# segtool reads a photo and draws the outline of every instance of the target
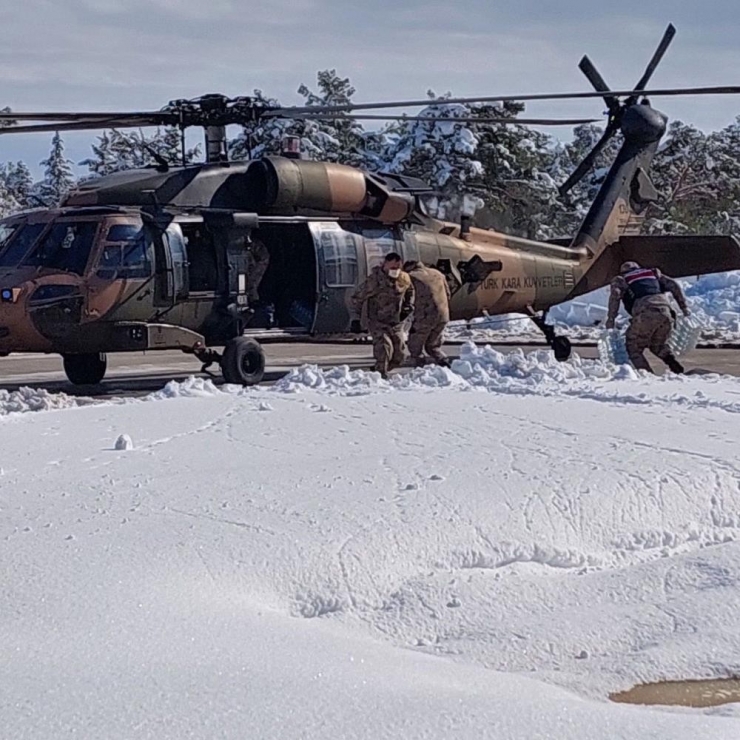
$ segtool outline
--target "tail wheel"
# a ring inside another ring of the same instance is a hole
[[[572,350],[570,341],[567,337],[557,336],[552,341],[552,347],[556,360],[560,362],[566,361],[570,358]]]
[[[92,385],[97,384],[104,378],[107,368],[107,356],[103,353],[91,353],[85,354],[63,355],[63,365],[66,376],[72,384],[79,385]]]
[[[259,343],[246,337],[237,337],[226,343],[221,360],[221,366],[223,377],[227,383],[242,385],[253,385],[259,383],[263,378],[265,366],[265,358],[263,350]]]

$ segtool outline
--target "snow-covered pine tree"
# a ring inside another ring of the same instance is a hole
[[[712,149],[715,142],[701,131],[680,121],[674,121],[670,126],[664,143],[656,154],[651,169],[651,178],[659,193],[659,201],[650,207],[644,228],[647,233],[701,233],[711,229],[710,224],[715,216],[720,188],[714,168]]]
[[[313,149],[310,140],[303,140],[304,125],[302,121],[284,118],[265,118],[261,120],[245,124],[237,137],[229,142],[229,152],[232,159],[239,160],[259,159],[264,156],[277,155],[281,154],[283,138],[288,135],[301,137],[303,154],[317,154]],[[255,89],[252,97],[256,104],[274,107],[279,107],[280,103],[276,99],[266,97],[262,90]],[[310,159],[318,159],[318,156],[311,156]]]
[[[61,135],[57,131],[52,140],[51,151],[49,157],[40,163],[44,168],[44,178],[34,189],[33,194],[41,204],[51,207],[57,206],[72,188],[76,184],[72,169],[72,162],[64,156],[64,145]]]
[[[740,235],[740,116],[732,123],[720,131],[712,133],[708,138],[709,150],[708,168],[715,177],[716,199],[713,204],[713,215],[706,224],[707,232]]]
[[[622,143],[621,136],[617,135],[611,139],[597,157],[593,167],[563,198],[559,196],[552,204],[549,217],[553,236],[569,236],[575,233],[583,220],[616,157]],[[552,154],[549,171],[556,185],[561,185],[582,162],[603,134],[603,128],[593,124],[585,124],[574,127],[572,139],[566,144],[555,142],[552,146]]]
[[[485,207],[477,220],[481,224],[531,238],[546,238],[554,235],[550,224],[552,210],[556,207],[557,189],[550,172],[553,156],[550,136],[519,124],[481,123],[475,125],[475,132],[479,141],[477,155],[484,169],[483,184]],[[471,113],[478,117],[514,119],[525,110],[521,103],[506,102],[499,105],[484,104],[471,107]]]
[[[420,178],[437,191],[435,195],[424,199],[429,214],[443,219],[458,220],[463,213],[471,215],[484,204],[482,187],[483,166],[476,157],[479,141],[471,124],[465,122],[424,120],[400,121],[382,132],[387,146],[378,159],[386,161],[385,167],[379,168],[391,173],[404,174]],[[419,112],[421,118],[466,118],[471,115],[469,107],[456,104],[435,103]],[[430,100],[436,100],[437,96],[429,90]]]
[[[266,118],[243,126],[242,133],[229,144],[230,153],[234,159],[256,159],[261,157],[281,154],[283,138],[288,135],[300,137],[302,156],[307,159],[342,163],[362,167],[367,166],[365,132],[359,123],[349,118],[340,116],[337,120],[325,120]],[[350,102],[355,92],[348,78],[342,78],[333,70],[324,70],[317,73],[317,90],[316,94],[304,84],[297,91],[304,97],[306,106],[343,105]],[[255,90],[253,97],[257,103],[273,106],[280,106],[276,99],[266,97],[261,90]],[[374,153],[369,159],[374,162],[378,159]]]
[[[22,207],[17,201],[9,190],[3,178],[0,176],[0,219],[9,216],[23,209]]]
[[[24,209],[33,205],[33,199],[31,195],[33,184],[33,180],[30,171],[24,162],[20,161],[16,162],[8,162],[0,165],[0,177],[4,190],[18,209]]]
[[[93,156],[79,163],[88,168],[89,172],[95,175],[104,175],[119,171],[150,166],[156,163],[152,153],[154,151],[172,165],[182,165],[182,144],[179,130],[172,127],[165,127],[148,136],[141,131],[121,131],[117,130],[105,131],[98,138],[97,143],[92,145]],[[200,155],[200,146],[185,149],[185,162],[190,163]]]

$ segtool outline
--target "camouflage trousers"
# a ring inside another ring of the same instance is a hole
[[[671,333],[673,324],[672,317],[669,310],[648,307],[633,316],[625,337],[627,354],[634,367],[641,370],[653,371],[644,355],[644,351],[648,349],[655,355],[666,363],[673,372],[683,372],[683,368],[668,347],[667,342]]]
[[[409,335],[408,348],[411,359],[419,365],[422,361],[422,352],[424,352],[437,363],[445,363],[448,359],[441,349],[443,335],[447,322],[433,318],[431,321],[427,320],[415,321]]]
[[[402,365],[408,356],[402,324],[391,326],[374,327],[370,329],[373,343],[373,351],[375,362],[375,370],[385,376],[389,370]]]

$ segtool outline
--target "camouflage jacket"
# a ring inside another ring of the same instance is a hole
[[[684,294],[679,284],[674,280],[664,275],[658,269],[654,271],[659,282],[662,293],[657,296],[647,296],[636,301],[632,313],[639,312],[641,302],[647,302],[654,307],[662,297],[665,307],[671,307],[665,294],[670,293],[674,298],[679,307],[684,314],[688,314],[688,308]],[[628,284],[624,277],[620,275],[612,279],[606,326],[613,325],[619,310],[620,303],[628,289]],[[653,299],[648,302],[648,298]]]
[[[388,276],[383,270],[381,266],[375,266],[363,284],[359,286],[352,298],[353,306],[355,313],[362,316],[364,325],[371,330],[378,328],[395,326],[401,323],[405,315],[410,314],[414,306],[414,290],[411,279],[407,273],[403,272],[395,279]]]
[[[442,322],[448,322],[450,318],[449,302],[450,298],[450,290],[445,276],[438,270],[426,266],[421,263],[417,263],[408,273],[411,278],[415,292],[414,323],[421,322],[427,322],[435,324]]]

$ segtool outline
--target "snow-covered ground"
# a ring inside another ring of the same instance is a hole
[[[302,368],[271,388],[218,388],[200,378],[169,386],[145,400],[88,404],[64,397],[0,398],[0,484],[0,557],[5,568],[0,597],[0,727],[7,738],[467,738],[589,740],[600,737],[734,740],[740,736],[740,711],[733,704],[713,710],[658,710],[610,703],[607,693],[645,681],[734,675],[740,671],[740,463],[740,380],[715,376],[659,379],[577,360],[557,365],[546,352],[502,354],[469,346],[451,371],[429,368],[383,381],[370,372]]]
[[[679,281],[684,289],[692,312],[702,323],[704,328],[702,342],[740,344],[740,271],[729,272],[703,276],[697,279]],[[548,320],[555,325],[558,331],[576,341],[597,341],[603,333],[603,325],[606,319],[609,294],[607,287],[554,307],[548,314]],[[510,314],[477,319],[467,323],[455,322],[448,327],[447,338],[451,340],[492,341],[542,341],[542,336],[529,319],[520,315]],[[627,316],[622,312],[622,321]]]

